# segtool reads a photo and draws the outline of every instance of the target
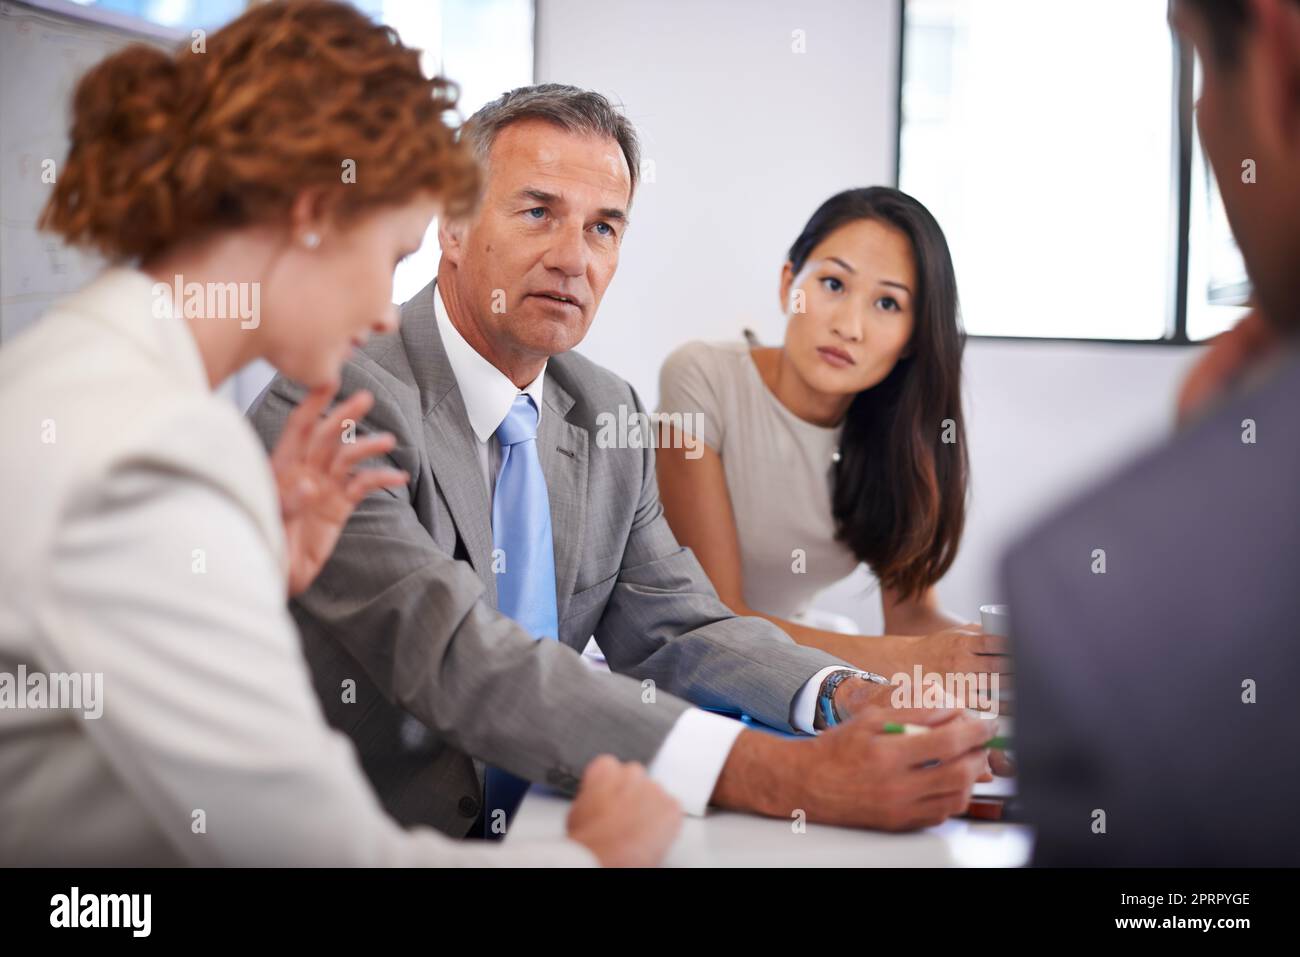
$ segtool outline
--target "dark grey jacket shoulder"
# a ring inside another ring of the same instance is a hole
[[[1038,827],[1037,861],[1046,864],[1164,865],[1300,865],[1300,761],[1300,725],[1292,695],[1300,682],[1300,362],[1293,354],[1264,386],[1233,397],[1203,420],[1137,460],[1030,532],[1010,553],[1005,566],[1015,657],[1018,754],[1027,812]],[[1093,829],[1104,813],[1105,834]]]

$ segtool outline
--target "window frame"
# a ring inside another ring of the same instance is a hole
[[[1191,195],[1191,176],[1194,130],[1194,51],[1184,39],[1175,33],[1172,40],[1174,134],[1170,149],[1173,226],[1170,235],[1166,332],[1162,337],[1154,339],[1062,336],[1037,336],[966,333],[968,339],[995,341],[1122,345],[1129,346],[1205,346],[1213,339],[1192,340],[1187,335],[1187,317]],[[896,0],[898,22],[893,185],[897,189],[901,179],[903,108],[908,0]]]

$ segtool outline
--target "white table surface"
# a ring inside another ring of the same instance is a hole
[[[793,822],[713,809],[703,818],[685,817],[682,829],[664,863],[671,867],[711,866],[732,867],[859,867],[1020,866],[1028,862],[1031,849],[1030,829],[1024,825],[953,818],[939,826],[903,835],[806,823],[803,833],[796,833]],[[535,785],[529,790],[510,828],[506,841],[553,839],[564,836],[564,824],[570,802],[566,797]]]
[[[704,818],[686,817],[679,835],[663,864],[670,867],[714,866],[719,867],[1018,867],[1028,863],[1032,849],[1032,832],[1026,825],[952,818],[938,827],[904,834],[896,834],[807,823],[797,832],[792,821],[711,809]],[[570,799],[535,783],[525,796],[504,840],[508,841],[549,840],[563,837]],[[1013,783],[1000,779],[988,784],[976,784],[975,794],[1010,794]],[[583,655],[594,669],[609,670],[593,639]],[[1000,733],[1012,735],[1012,719],[1000,718]]]

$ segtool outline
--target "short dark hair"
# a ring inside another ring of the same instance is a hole
[[[1249,27],[1251,20],[1248,0],[1174,0],[1183,8],[1190,8],[1205,22],[1209,30],[1216,58],[1223,64],[1235,66],[1239,59],[1242,36]]]

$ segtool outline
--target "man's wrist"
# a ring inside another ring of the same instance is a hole
[[[813,729],[818,731],[838,725],[848,714],[841,711],[839,706],[845,699],[840,696],[840,689],[848,682],[856,679],[856,672],[851,669],[840,669],[831,672],[824,677],[819,687],[815,705]]]
[[[809,749],[813,743],[788,740],[772,735],[747,729],[738,736],[719,775],[710,804],[719,807],[778,817],[787,815],[791,808],[799,806],[798,785],[805,778],[800,763],[811,756]]]
[[[855,713],[875,702],[883,695],[888,695],[889,681],[883,676],[868,672],[855,672],[839,672],[840,678],[831,691],[828,710],[834,720],[818,728],[825,727],[847,720]],[[819,720],[823,709],[819,707]],[[827,682],[836,675],[828,676]],[[819,696],[819,706],[822,700]]]

